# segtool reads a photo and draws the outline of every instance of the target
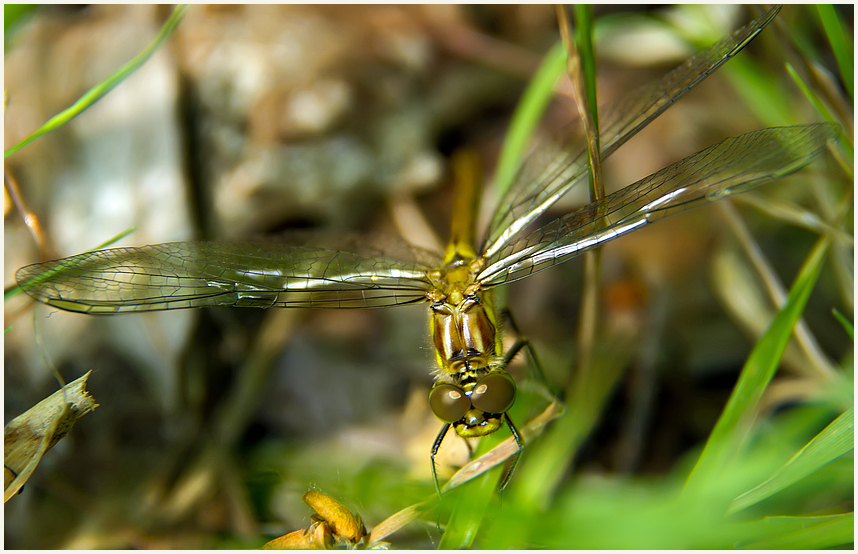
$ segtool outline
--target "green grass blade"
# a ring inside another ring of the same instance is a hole
[[[573,7],[577,24],[575,30],[576,46],[578,50],[581,64],[581,71],[584,78],[586,103],[593,121],[596,125],[595,132],[596,137],[599,137],[598,120],[598,110],[596,84],[596,78],[595,55],[593,45],[593,17],[592,6],[583,4],[577,4]]]
[[[841,324],[849,335],[854,342],[854,327],[852,323],[848,321],[848,319],[835,308],[832,310],[835,317]]]
[[[820,18],[827,37],[834,53],[843,82],[850,98],[854,97],[854,47],[853,42],[845,31],[832,4],[825,4],[816,6]]]
[[[41,127],[18,144],[5,151],[4,157],[7,158],[40,136],[62,126],[91,106],[149,59],[149,58],[177,27],[187,9],[187,5],[177,5],[172,14],[164,24],[155,39],[135,57],[112,75],[89,90],[70,107],[51,118]]]
[[[134,232],[136,229],[134,226],[125,230],[90,250],[91,251],[99,250],[107,247],[119,241]]]
[[[811,103],[814,107],[826,121],[833,123],[837,122],[834,116],[818,96],[810,88],[804,81],[795,69],[790,63],[786,63],[785,65],[787,72],[805,96]]]
[[[849,408],[817,435],[767,480],[756,487],[737,497],[730,506],[728,513],[734,513],[758,502],[784,489],[854,448],[854,408]]]
[[[499,196],[505,193],[513,183],[526,151],[528,143],[534,131],[554,93],[555,84],[565,70],[566,54],[562,44],[558,41],[545,57],[540,67],[525,91],[513,115],[501,152],[495,176],[495,186]]]
[[[463,549],[472,547],[487,511],[489,503],[496,491],[501,465],[491,471],[487,472],[449,493],[454,499],[453,510],[449,519],[444,533],[439,544],[439,549]]]
[[[445,494],[450,496],[453,501],[453,509],[438,548],[445,549],[456,549],[471,548],[486,514],[489,504],[496,493],[500,475],[504,465],[500,465],[463,485]],[[482,438],[476,450],[474,457],[479,457],[501,442],[502,437],[498,434]]]
[[[763,519],[764,526],[771,528],[767,538],[740,545],[744,549],[820,549],[848,545],[854,542],[854,511],[850,513],[819,517],[775,517]]]
[[[576,60],[579,68],[576,72],[573,68],[569,69],[570,76],[577,89],[579,109],[587,131],[587,145],[589,164],[590,200],[594,201],[599,200],[605,196],[604,185],[602,181],[600,155],[601,151],[596,84],[596,71],[593,45],[592,41],[593,29],[592,7],[588,5],[576,4],[574,10],[576,23],[574,33],[574,52],[570,52],[569,56],[570,60]]]
[[[776,315],[770,326],[756,344],[742,370],[737,383],[697,462],[686,483],[686,492],[704,485],[713,475],[723,471],[727,462],[741,449],[763,394],[775,372],[792,334],[792,330],[802,313],[819,275],[829,244],[829,238],[822,238],[817,243],[806,260],[790,291],[786,304]]]
[[[826,121],[837,124],[839,131],[839,138],[838,142],[841,148],[845,150],[847,156],[850,160],[854,158],[854,153],[851,148],[852,138],[845,135],[842,126],[836,117],[831,112],[822,100],[804,81],[791,64],[787,63],[785,65],[788,73],[805,96]]]

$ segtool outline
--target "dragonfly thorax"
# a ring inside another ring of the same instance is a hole
[[[465,365],[475,365],[479,367],[493,366],[501,350],[493,316],[487,308],[482,297],[474,295],[454,295],[462,299],[458,303],[438,302],[430,306],[430,327],[439,367],[441,373],[453,374],[462,372]]]
[[[482,266],[482,259],[470,259],[455,257],[451,262],[432,276],[433,289],[426,294],[430,304],[430,327],[440,372],[450,374],[462,371],[460,364],[466,362],[485,367],[494,364],[496,358],[502,354],[502,345],[496,330],[494,305],[491,292],[481,290],[474,277]]]

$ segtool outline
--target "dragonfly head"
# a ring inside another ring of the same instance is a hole
[[[494,371],[478,379],[468,377],[457,383],[437,382],[430,394],[430,405],[436,417],[447,423],[452,424],[457,434],[465,438],[485,436],[497,430],[503,424],[503,416],[512,406],[515,400],[516,388],[514,381],[508,374],[502,371]]]

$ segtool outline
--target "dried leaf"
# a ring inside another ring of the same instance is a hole
[[[4,503],[19,491],[35,469],[44,454],[70,431],[77,419],[98,406],[84,387],[91,371],[59,390],[23,414],[14,419],[5,426],[4,454],[5,471],[4,482]]]

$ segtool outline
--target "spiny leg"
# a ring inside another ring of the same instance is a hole
[[[501,316],[506,319],[506,321],[517,337],[516,342],[512,345],[504,356],[503,364],[505,368],[522,349],[526,350],[530,363],[528,364],[531,369],[536,375],[536,380],[542,384],[548,391],[539,391],[541,395],[550,401],[558,400],[563,402],[563,391],[556,386],[552,386],[546,378],[534,347],[528,338],[522,334],[516,322],[508,308],[502,310]]]
[[[505,412],[504,419],[512,434],[512,435],[516,442],[518,449],[505,470],[498,491],[500,497],[508,484],[519,461],[524,445],[524,441],[522,437],[509,416]]]
[[[436,492],[440,498],[441,494],[437,472],[436,463],[435,461],[438,450],[451,425],[449,423],[445,423],[441,429],[434,442],[431,452],[431,464],[433,480]]]

